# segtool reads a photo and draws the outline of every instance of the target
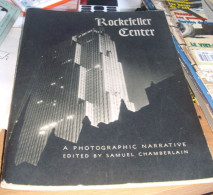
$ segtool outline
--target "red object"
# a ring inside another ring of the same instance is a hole
[[[86,5],[87,4],[87,0],[81,0],[80,3],[80,5]]]

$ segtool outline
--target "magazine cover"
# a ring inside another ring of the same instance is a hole
[[[176,1],[176,2],[172,0],[165,2],[157,0],[153,0],[154,8],[148,8],[153,9],[164,10],[170,29],[176,40],[174,41],[181,60],[184,61],[183,66],[187,73],[191,81],[189,81],[191,87],[195,89],[193,92],[199,94],[196,98],[201,100],[198,101],[207,119],[210,126],[213,130],[213,120],[212,115],[213,111],[212,90],[213,86],[212,77],[212,66],[213,60],[212,49],[213,28],[213,24],[211,16],[213,12],[210,12],[210,1]],[[201,98],[197,97],[200,96]]]
[[[17,189],[46,189],[53,186],[57,189],[72,189],[124,187],[145,186],[149,184],[153,185],[186,183],[212,182],[213,170],[212,157],[210,153],[194,108],[187,84],[181,68],[164,13],[160,11],[105,13],[76,13],[51,11],[36,9],[29,9],[26,17],[16,74],[4,162],[3,170],[2,187]]]

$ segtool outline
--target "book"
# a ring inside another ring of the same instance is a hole
[[[180,60],[183,67],[184,73],[185,71],[185,76],[195,96],[195,100],[199,105],[202,109],[203,113],[204,113],[209,125],[211,125],[210,126],[212,130],[213,124],[213,117],[212,113],[210,109],[210,105],[206,103],[208,102],[203,94],[204,92],[207,93],[206,89],[203,83],[200,79],[196,71],[192,67],[190,62],[183,50],[182,50],[180,45],[178,44],[176,40],[174,40],[175,45],[178,52],[180,56]]]
[[[210,17],[207,17],[207,10],[202,8],[202,6],[205,7],[203,1],[201,7],[201,1],[194,2],[186,1],[165,1],[153,0],[149,2],[149,4],[145,2],[149,10],[150,9],[164,10],[171,31],[175,38],[175,44],[181,60],[184,61],[183,65],[189,75],[191,88],[195,89],[194,92],[199,100],[198,102],[204,112],[210,126],[213,130],[213,110],[212,87],[212,72],[211,68],[212,64],[212,53],[211,48],[212,30],[213,24]],[[198,6],[199,4],[199,9],[192,6]],[[185,7],[183,10],[183,5]],[[152,6],[148,5],[151,4]]]
[[[203,83],[207,91],[207,95],[202,95],[207,97],[206,101],[210,106],[211,114],[213,114],[213,107],[212,100],[213,96],[212,89],[213,85],[212,74],[212,68],[213,62],[212,53],[211,49],[213,42],[211,41],[213,37],[212,35],[213,31],[213,23],[207,18],[203,9],[193,10],[194,9],[186,10],[180,10],[174,9],[176,10],[171,10],[171,13],[176,20],[176,23],[182,26],[182,33],[188,52],[193,60],[191,63],[197,74]],[[202,90],[204,94],[205,94],[205,90]]]
[[[213,169],[212,158],[201,127],[189,92],[189,88],[181,67],[164,12],[160,11],[132,12],[82,13],[61,12],[31,8],[27,12],[20,49],[13,94],[9,126],[7,136],[3,166],[3,170],[1,186],[8,189],[39,190],[91,189],[116,188],[130,188],[146,186],[153,186],[207,183],[213,182]]]

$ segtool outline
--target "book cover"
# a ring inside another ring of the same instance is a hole
[[[32,8],[28,10],[25,23],[16,74],[4,162],[3,168],[2,187],[18,189],[79,189],[127,187],[167,185],[188,183],[213,182],[213,168],[212,159],[190,96],[189,89],[181,68],[164,13],[160,11],[105,13],[77,13],[50,11]]]

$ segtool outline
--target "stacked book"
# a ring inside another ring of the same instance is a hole
[[[164,12],[160,11],[128,12],[99,12],[87,13],[58,11],[30,8],[27,12],[21,40],[14,84],[9,123],[6,138],[3,163],[1,187],[8,189],[23,190],[99,190],[119,189],[124,191],[129,188],[157,187],[196,184],[211,184],[213,180],[213,174],[212,155],[210,151],[188,89],[188,84],[183,73]]]
[[[190,85],[208,121],[212,129],[213,127],[213,86],[213,50],[212,52],[213,44],[213,28],[212,9],[212,5],[211,1],[189,1],[191,0],[183,1],[179,0],[177,1],[169,0],[165,1],[157,0],[150,1],[144,1],[144,5],[149,9],[153,9],[164,10],[171,31],[174,36],[174,41],[181,61],[186,74],[185,74]]]
[[[194,75],[198,71],[196,62],[184,39],[168,5],[160,2],[159,6],[165,6],[167,20],[163,11],[125,12],[114,11],[110,12],[100,11],[103,5],[96,7],[91,0],[83,4],[89,13],[60,11],[31,8],[27,10],[19,48],[8,127],[5,141],[0,186],[8,190],[19,190],[48,191],[76,190],[71,193],[83,194],[83,190],[97,190],[101,193],[105,192],[109,193],[118,189],[120,194],[129,189],[137,190],[146,187],[170,187],[194,184],[210,185],[212,191],[213,176],[212,151],[202,124],[204,117],[198,118],[197,113],[199,109],[192,101],[187,82],[182,67],[195,92],[200,86]],[[201,102],[207,102],[204,96],[200,95]],[[158,5],[150,4],[153,9]],[[202,187],[206,193],[208,187]],[[193,34],[193,30],[185,32]],[[211,106],[204,104],[210,110]],[[176,48],[180,54],[178,57]],[[183,65],[180,65],[179,57]],[[180,27],[186,29],[185,25]]]

